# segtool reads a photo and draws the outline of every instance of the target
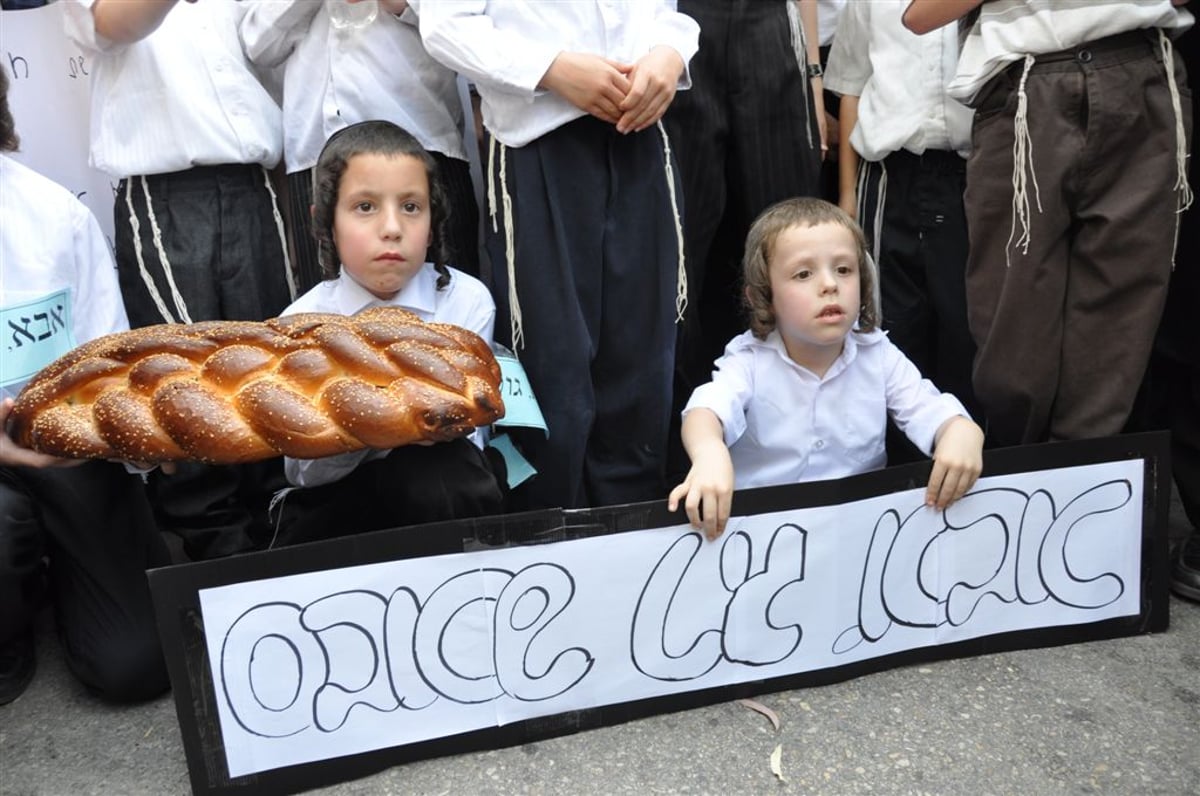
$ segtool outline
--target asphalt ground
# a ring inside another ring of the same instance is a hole
[[[763,695],[756,701],[779,717],[778,731],[764,714],[736,701],[662,715],[531,744],[420,761],[313,792],[327,794],[788,793],[809,794],[1200,794],[1200,604],[1172,598],[1170,629],[1164,633],[907,666],[832,685]],[[96,700],[67,672],[47,611],[38,626],[38,674],[25,695],[0,710],[0,794],[177,794],[191,790],[173,701],[169,696],[135,707],[115,707]],[[1177,497],[1173,496],[1169,533],[1175,541],[1189,533]],[[771,766],[777,749],[779,776]]]

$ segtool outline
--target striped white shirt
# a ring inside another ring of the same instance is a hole
[[[91,8],[96,0],[64,0],[66,33],[87,55],[92,80],[90,164],[116,178],[175,172],[202,165],[259,164],[271,169],[280,159],[283,141],[281,110],[242,51],[237,26],[247,7],[245,3],[221,2],[177,3],[154,32],[128,46],[111,42],[96,33]]]
[[[284,67],[283,115],[284,123],[284,153],[289,174],[314,167],[328,136],[350,124],[375,119],[390,120],[414,135],[425,148],[460,160],[467,160],[462,134],[463,116],[455,73],[427,55],[416,26],[381,12],[372,23],[360,29],[339,32],[331,25],[326,4],[312,0],[258,0],[248,5],[239,30],[248,55],[259,67]]]
[[[949,89],[952,95],[969,105],[985,85],[1008,65],[1029,55],[1035,56],[1064,50],[1109,36],[1145,28],[1163,28],[1170,36],[1176,36],[1191,26],[1194,20],[1190,12],[1172,5],[1171,0],[991,0],[980,6],[980,16],[963,43],[957,74]]]

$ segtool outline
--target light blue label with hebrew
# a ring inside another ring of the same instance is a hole
[[[0,359],[0,386],[13,392],[44,367],[75,347],[72,318],[70,289],[63,290],[29,302],[0,307],[0,326],[3,342],[3,355]]]
[[[513,444],[511,438],[506,433],[489,439],[488,446],[498,451],[506,462],[507,481],[508,487],[512,489],[537,474],[536,470]]]
[[[501,370],[500,393],[505,405],[505,416],[496,422],[495,426],[538,428],[549,436],[547,426],[523,366],[515,357],[507,354],[499,353],[496,358]]]

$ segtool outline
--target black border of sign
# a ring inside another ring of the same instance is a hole
[[[535,544],[679,524],[680,514],[668,513],[664,501],[573,511],[550,510],[384,531],[226,559],[151,570],[149,574],[160,634],[171,679],[192,788],[196,794],[290,793],[355,779],[413,760],[519,744],[663,713],[769,692],[828,684],[895,667],[922,662],[1165,631],[1169,621],[1167,516],[1170,496],[1169,434],[1159,432],[987,451],[983,475],[987,476],[1141,458],[1145,460],[1140,614],[1083,625],[1021,630],[944,645],[915,649],[832,668],[559,714],[422,742],[272,770],[229,779],[199,605],[199,590],[221,585],[384,561],[462,552],[480,539],[491,545]],[[740,491],[733,505],[739,515],[843,503],[923,486],[931,466],[925,461],[843,479]]]

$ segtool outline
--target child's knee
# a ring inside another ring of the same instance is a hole
[[[132,703],[145,701],[159,696],[169,688],[169,679],[157,634],[144,633],[139,635],[113,637],[96,644],[85,652],[67,649],[68,663],[79,679],[101,698],[116,703]]]

